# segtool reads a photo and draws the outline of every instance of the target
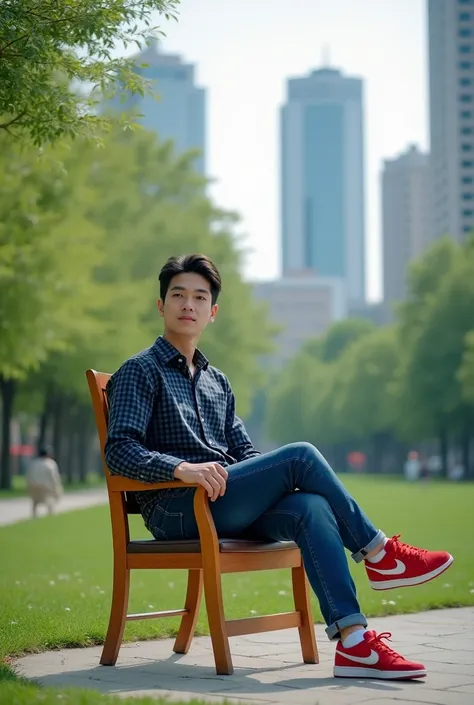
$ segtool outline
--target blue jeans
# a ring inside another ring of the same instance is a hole
[[[361,612],[346,557],[345,548],[349,549],[355,562],[361,562],[366,554],[383,540],[384,534],[376,529],[347,491],[327,462],[315,447],[308,443],[294,443],[271,452],[227,467],[228,476],[225,494],[209,504],[217,532],[220,537],[242,537],[278,541],[295,541],[300,548],[309,582],[317,597],[327,626],[326,632],[330,639],[339,638],[341,629],[358,624],[367,626],[366,618]],[[193,511],[194,488],[166,490],[152,515],[149,528],[157,540],[195,539],[199,535]]]

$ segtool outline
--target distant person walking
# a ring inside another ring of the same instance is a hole
[[[411,482],[416,481],[420,478],[421,470],[421,464],[418,452],[412,450],[408,455],[408,457],[405,463],[404,470],[405,479]]]
[[[45,504],[49,514],[53,513],[55,505],[62,495],[63,489],[58,466],[46,448],[41,448],[37,456],[31,463],[27,472],[27,483],[28,493],[32,501],[32,510],[33,518],[37,517],[37,509],[40,504]]]

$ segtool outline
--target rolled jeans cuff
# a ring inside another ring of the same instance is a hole
[[[351,626],[360,625],[367,628],[367,622],[366,618],[362,613],[358,613],[341,618],[326,628],[326,634],[330,640],[336,640],[341,638],[341,630]]]
[[[365,548],[361,549],[357,552],[352,554],[352,559],[357,563],[362,562],[370,551],[371,551],[378,545],[386,538],[385,534],[380,530],[379,530],[376,535],[369,543]]]

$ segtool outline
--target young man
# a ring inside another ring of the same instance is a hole
[[[363,562],[372,588],[381,590],[421,584],[441,574],[454,560],[448,553],[421,550],[400,542],[398,535],[388,540],[369,520],[316,448],[307,443],[295,443],[262,455],[253,446],[241,420],[235,415],[235,400],[226,375],[210,365],[197,346],[201,334],[218,313],[217,299],[221,288],[221,277],[212,262],[203,255],[171,257],[160,272],[159,312],[164,319],[164,334],[149,348],[128,359],[112,377],[108,387],[110,414],[105,456],[111,472],[148,483],[181,480],[183,488],[136,494],[146,526],[157,540],[197,539],[198,532],[193,510],[193,489],[185,484],[198,483],[206,489],[217,531],[220,536],[244,536],[265,540],[293,540],[300,546],[308,579],[319,600],[329,639],[337,640],[334,676],[396,679],[425,677],[425,666],[408,661],[388,647],[376,631],[368,631],[366,618],[361,612],[345,555],[346,547],[356,562]]]

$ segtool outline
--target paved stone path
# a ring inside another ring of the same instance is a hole
[[[87,489],[64,494],[56,507],[55,512],[60,513],[78,509],[108,503],[107,492],[105,488],[99,488],[95,489]],[[14,523],[28,519],[31,519],[31,500],[27,497],[21,497],[12,499],[4,499],[0,500],[0,526]],[[43,505],[38,508],[38,513],[40,517],[47,513],[46,507]]]
[[[46,685],[92,688],[105,693],[126,696],[167,696],[171,701],[199,697],[211,703],[222,703],[225,697],[229,703],[260,704],[317,705],[388,705],[395,704],[472,705],[474,701],[474,608],[461,608],[374,619],[370,626],[378,631],[393,632],[393,646],[406,656],[423,662],[428,670],[428,677],[422,681],[406,682],[336,679],[332,677],[334,645],[327,641],[321,626],[317,625],[320,653],[320,665],[305,665],[301,663],[297,630],[290,630],[232,638],[231,645],[235,669],[233,676],[215,676],[210,640],[204,637],[195,639],[188,654],[184,656],[173,654],[171,639],[128,644],[122,647],[116,667],[101,667],[98,663],[101,648],[71,649],[28,656],[17,661],[17,672]]]

